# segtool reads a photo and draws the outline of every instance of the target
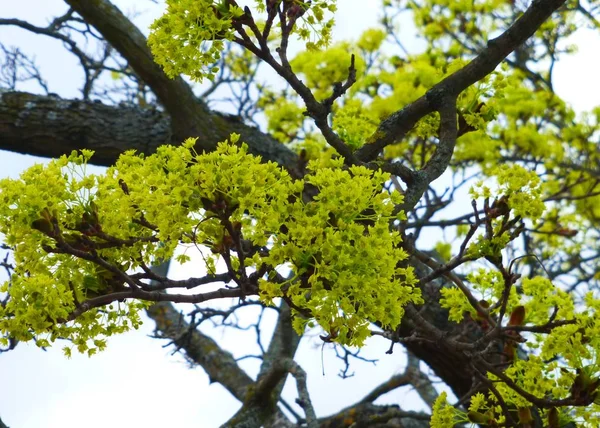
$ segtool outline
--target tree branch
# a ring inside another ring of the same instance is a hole
[[[421,118],[435,110],[437,106],[435,102],[440,94],[444,96],[457,96],[464,90],[489,74],[513,51],[535,33],[542,23],[548,19],[554,11],[564,4],[566,0],[534,0],[531,5],[519,19],[501,35],[495,39],[489,40],[486,48],[467,65],[446,78],[434,86],[423,96],[391,115],[379,125],[370,142],[366,144],[355,153],[358,159],[366,162],[374,160],[382,149],[388,145],[402,140],[405,136]]]
[[[115,116],[104,126],[96,124],[91,131],[86,126],[94,121],[93,113],[102,111],[105,117],[127,111],[122,107],[114,107],[85,103],[84,109],[89,108],[83,119],[75,120],[77,132],[73,133],[73,117],[83,103],[73,101],[66,113],[37,106],[38,101],[69,102],[50,97],[38,97],[30,95],[3,94],[0,100],[0,146],[31,154],[31,148],[46,156],[56,156],[63,143],[61,154],[82,147],[104,150],[104,163],[111,164],[124,149],[134,148],[147,153],[166,141],[158,141],[164,135],[168,141],[179,141],[188,136],[200,136],[200,149],[211,150],[216,142],[224,139],[232,132],[239,132],[250,145],[252,153],[265,153],[265,157],[289,168],[296,168],[298,157],[269,137],[240,123],[222,116],[212,114],[194,96],[188,85],[181,79],[169,80],[153,61],[142,34],[116,7],[106,0],[66,0],[69,4],[100,32],[127,60],[139,76],[152,88],[172,119],[163,116],[164,123],[155,116],[138,119],[145,125],[163,123],[151,146],[143,137],[130,136],[127,132],[148,135],[145,128],[119,122]],[[386,145],[402,139],[420,118],[440,108],[439,99],[452,98],[490,72],[517,46],[529,37],[539,26],[564,0],[534,0],[533,4],[518,21],[500,37],[489,42],[487,48],[468,65],[433,87],[427,94],[382,122],[376,134],[377,138],[357,152],[359,159],[371,162]],[[430,366],[458,395],[470,389],[469,360],[463,351],[470,347],[445,338],[448,324],[447,314],[435,302],[420,312],[409,306],[398,334],[409,337],[418,326],[431,342],[408,342],[406,346]],[[210,339],[195,330],[191,331],[170,303],[161,302],[149,309],[148,314],[157,322],[157,328],[181,347],[186,346],[186,353],[194,361],[203,366],[211,378],[221,383],[242,401],[252,381],[237,365],[229,353],[222,350]],[[451,134],[455,134],[452,126],[442,126],[442,135],[435,155],[421,172],[426,180],[434,180],[443,172],[445,159],[452,154],[453,144]],[[272,377],[265,377],[263,384],[275,389],[287,372],[276,371]],[[59,126],[52,130],[59,139],[56,143],[44,132],[43,125]],[[414,185],[412,199],[420,199],[422,184]],[[381,414],[380,410],[368,412],[374,407],[360,406],[364,414]],[[110,142],[112,132],[116,132],[120,143]],[[400,168],[402,175],[413,178],[412,172]],[[441,109],[443,122],[451,116]],[[28,149],[19,147],[15,141],[28,145]],[[42,131],[43,139],[36,135],[35,130]],[[57,111],[60,121],[51,115]],[[9,106],[11,96],[13,105]]]
[[[346,408],[334,415],[319,420],[320,428],[339,428],[351,426],[362,427],[371,427],[400,426],[408,428],[426,428],[430,426],[429,422],[430,416],[425,413],[401,410],[398,406],[382,405],[375,405],[371,403],[363,403]]]
[[[419,367],[420,360],[407,350],[407,366],[404,372],[393,376],[383,383],[377,386],[362,399],[358,404],[365,403],[371,403],[378,399],[379,397],[400,387],[409,385],[413,386],[425,403],[432,407],[439,394],[432,385],[427,375],[422,372]]]
[[[93,149],[96,153],[92,160],[94,164],[109,165],[115,162],[120,153],[131,149],[146,153],[152,152],[159,146],[171,142],[170,122],[164,114],[154,109],[142,109],[137,107],[113,106],[76,100],[64,100],[54,96],[42,96],[19,92],[0,93],[0,149],[37,156],[50,157],[57,157],[75,150],[86,148]]]
[[[258,380],[268,372],[277,361],[284,359],[293,359],[301,338],[295,331],[292,326],[291,310],[287,304],[282,299],[279,309],[279,317],[267,351],[263,358],[263,362],[258,375]],[[283,389],[284,381],[281,381],[276,390],[277,396],[281,395],[281,390]]]
[[[67,100],[54,96],[43,96],[20,92],[0,92],[0,149],[43,157],[57,157],[85,147],[96,151],[90,163],[106,166],[113,164],[121,153],[127,150],[135,150],[148,155],[154,153],[160,145],[181,143],[171,132],[171,121],[170,116],[153,108],[149,109],[125,105],[111,106],[100,103],[77,100]],[[232,132],[240,134],[242,141],[247,143],[252,154],[260,156],[266,161],[273,161],[287,169],[295,176],[300,176],[299,158],[296,154],[270,136],[253,127],[248,126],[225,115],[210,113],[215,122],[214,138],[218,141],[225,141]]]
[[[97,0],[92,2],[87,0],[64,0],[90,24],[95,27],[114,48],[126,59],[133,70],[152,90],[171,118],[172,132],[172,141],[179,143],[189,137],[200,137],[196,147],[197,151],[210,151],[215,149],[217,142],[226,140],[231,132],[240,133],[244,142],[254,149],[253,154],[266,155],[267,159],[285,161],[280,164],[290,168],[293,175],[297,165],[297,157],[289,150],[282,149],[280,144],[270,137],[255,141],[261,134],[240,123],[236,124],[221,115],[211,114],[206,105],[197,98],[187,83],[180,77],[171,80],[155,62],[144,36],[134,24],[114,5],[108,0]]]
[[[85,21],[97,29],[102,35],[128,62],[130,66],[153,91],[172,119],[173,132],[177,139],[182,140],[191,136],[202,136],[207,140],[201,143],[201,149],[209,149],[217,142],[214,130],[214,124],[209,115],[207,107],[195,97],[190,87],[180,77],[169,79],[159,65],[155,63],[145,37],[137,27],[114,5],[109,0],[100,0],[91,2],[86,0],[65,0]]]
[[[456,98],[453,96],[434,102],[439,105],[438,109],[440,114],[440,129],[439,143],[434,153],[423,169],[419,171],[413,176],[413,180],[407,187],[404,202],[397,209],[407,212],[412,210],[427,189],[430,183],[440,177],[447,168],[452,157],[457,137],[457,115]],[[430,91],[431,98],[437,98],[437,93]]]

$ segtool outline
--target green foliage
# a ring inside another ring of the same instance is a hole
[[[460,421],[456,418],[459,414],[447,401],[447,392],[442,392],[438,397],[433,405],[432,410],[431,426],[435,427],[444,428],[450,428],[456,426],[454,425]]]
[[[298,54],[291,62],[294,72],[303,77],[306,84],[312,91],[318,100],[322,100],[331,94],[331,89],[334,83],[343,81],[347,75],[350,59],[349,52],[353,48],[347,43],[340,43],[323,50],[315,52],[311,51],[305,51]],[[358,57],[355,64],[358,74],[363,73],[365,65],[363,59]]]
[[[498,184],[498,188],[494,192],[488,187],[484,185],[483,181],[479,181],[470,192],[474,199],[479,197],[488,198],[493,195],[498,195],[505,198],[504,202],[508,204],[515,216],[531,219],[535,221],[541,217],[545,209],[541,185],[541,181],[538,176],[534,171],[529,171],[519,165],[501,164],[493,167],[486,171],[488,175],[495,178]]]
[[[179,244],[202,244],[211,248],[212,254],[204,256],[208,273],[215,273],[219,256],[229,260],[231,273],[244,275],[239,271],[264,269],[273,278],[279,268],[291,267],[292,279],[283,283],[260,279],[260,298],[271,305],[275,297],[289,298],[297,311],[310,314],[335,340],[345,344],[360,345],[369,334],[368,322],[378,321],[393,328],[400,323],[404,305],[421,301],[412,269],[396,267],[407,255],[400,247],[399,233],[389,233],[388,226],[394,206],[403,198],[397,193],[387,195],[380,190],[390,175],[360,167],[343,170],[341,159],[325,167],[314,164],[312,172],[302,180],[292,180],[288,173],[272,163],[261,163],[260,158],[249,155],[246,148],[223,143],[212,153],[196,154],[193,149],[194,140],[189,140],[181,147],[162,146],[155,155],[146,157],[127,152],[102,176],[85,175],[85,164],[92,153],[64,157],[45,166],[37,165],[24,173],[19,180],[4,180],[0,183],[2,232],[14,250],[18,268],[12,278],[10,303],[3,309],[2,330],[22,340],[47,334],[51,341],[59,337],[72,340],[80,351],[87,350],[87,341],[124,331],[139,324],[138,312],[146,303],[129,300],[110,308],[81,310],[83,301],[119,291],[132,290],[125,280],[125,272],[171,257]],[[240,258],[231,254],[231,230],[226,225],[236,225],[240,237],[268,250],[256,253],[242,267]],[[303,202],[302,191],[306,183],[320,190],[311,202]],[[297,317],[296,325],[300,334],[308,321]],[[72,312],[85,312],[69,323]]]
[[[341,160],[332,164],[332,168],[317,168],[305,178],[306,182],[318,189],[319,193],[308,205],[298,200],[288,208],[285,232],[277,235],[269,256],[263,261],[273,266],[292,263],[294,275],[284,289],[266,283],[261,287],[263,298],[269,301],[286,293],[297,307],[309,309],[330,337],[344,344],[361,345],[369,334],[368,323],[378,321],[384,326],[397,326],[401,320],[404,306],[410,302],[421,302],[419,289],[411,287],[417,282],[411,268],[398,268],[397,264],[408,256],[399,246],[401,241],[398,232],[390,233],[388,224],[395,204],[402,200],[398,193],[389,196],[381,192],[381,187],[390,175],[371,171],[363,167],[352,167],[347,171],[341,170]],[[300,323],[297,328],[301,332]]]
[[[278,141],[287,142],[296,138],[304,121],[303,112],[302,108],[295,102],[280,100],[276,103],[269,103],[264,113],[268,117],[267,128]]]
[[[362,103],[357,99],[350,99],[336,111],[333,120],[333,128],[351,149],[355,150],[361,147],[371,134],[375,132],[377,125],[377,121],[370,115],[368,109],[363,109]]]
[[[226,1],[202,0],[172,0],[167,2],[167,13],[153,23],[151,27],[152,31],[148,41],[157,63],[162,65],[167,75],[173,78],[181,73],[189,75],[193,80],[199,81],[206,77],[212,80],[218,69],[210,65],[220,58],[220,53],[224,47],[224,40],[232,40],[233,36],[232,21],[240,18],[244,13],[242,9],[236,6],[228,5]]]
[[[167,0],[167,12],[152,24],[148,42],[157,63],[161,65],[168,76],[173,78],[181,74],[185,74],[195,81],[201,81],[205,78],[213,80],[218,70],[215,64],[224,48],[224,41],[233,40],[237,37],[249,37],[240,31],[249,21],[245,11],[235,4],[226,0]],[[307,2],[298,0],[278,0],[275,7],[279,7],[284,1],[287,19],[281,31],[297,35],[304,42],[309,50],[319,50],[329,44],[334,21],[328,14],[336,10],[335,1],[318,0]],[[264,12],[266,8],[263,0],[255,0],[257,11]]]

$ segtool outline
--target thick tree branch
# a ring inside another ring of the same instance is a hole
[[[474,59],[464,67],[446,78],[431,88],[425,95],[391,115],[381,123],[369,142],[356,152],[356,157],[363,161],[372,161],[384,147],[397,141],[401,141],[404,137],[422,117],[436,110],[436,102],[440,96],[457,96],[464,90],[489,74],[513,51],[535,33],[542,23],[546,21],[554,11],[563,5],[566,0],[534,0],[531,5],[521,17],[499,37],[488,41],[487,47]]]
[[[223,426],[227,427],[252,428],[262,426],[264,422],[276,412],[277,408],[277,399],[273,397],[273,392],[277,387],[281,381],[285,379],[289,371],[289,366],[283,363],[286,361],[277,361],[271,367],[253,386],[245,396],[243,407]]]
[[[419,171],[412,177],[412,181],[406,188],[404,203],[398,209],[407,212],[413,209],[427,189],[430,183],[440,177],[447,168],[450,162],[456,143],[458,129],[457,128],[457,114],[456,99],[453,95],[436,102],[440,115],[440,129],[439,143],[434,153],[423,169]],[[438,93],[431,93],[433,98]]]
[[[127,150],[134,150],[148,154],[155,152],[158,147],[165,144],[177,144],[181,142],[174,137],[171,131],[171,120],[168,115],[155,109],[145,109],[128,105],[111,106],[100,103],[77,100],[66,100],[53,96],[43,96],[20,92],[0,92],[0,150],[4,150],[44,157],[57,157],[77,149],[88,148],[96,152],[90,163],[107,166],[113,164],[121,153]],[[214,133],[217,141],[225,141],[232,132],[239,133],[242,141],[247,143],[252,154],[262,156],[264,160],[274,161],[298,176],[298,158],[296,154],[270,136],[225,115],[210,113],[216,127]]]
[[[145,37],[137,27],[114,5],[108,0],[89,1],[85,0],[65,0],[85,21],[96,28],[102,35],[128,62],[130,66],[152,90],[171,117],[174,134],[180,141],[191,136],[203,136],[205,141],[200,143],[200,149],[210,149],[217,140],[214,130],[214,124],[205,105],[196,98],[191,89],[181,78],[169,79],[159,66],[154,61]]]
[[[420,360],[414,356],[411,352],[407,352],[408,361],[405,372],[408,376],[411,384],[424,402],[432,409],[433,405],[439,394],[432,384],[430,378],[419,368]]]
[[[54,96],[42,96],[19,92],[0,93],[0,149],[43,157],[57,157],[75,150],[86,148],[92,149],[96,152],[91,162],[101,165],[111,165],[124,150],[134,150],[150,154],[159,146],[171,142],[170,122],[167,116],[155,109],[142,109],[137,107],[113,106],[76,100],[64,100]]]
[[[265,376],[272,368],[274,364],[278,361],[286,359],[293,360],[296,351],[300,342],[301,337],[295,331],[292,326],[291,310],[287,304],[282,300],[279,307],[279,315],[276,326],[266,353],[263,357],[263,361],[258,376],[258,380]],[[285,383],[286,377],[284,377],[273,390],[272,394],[274,398],[279,398],[283,389]],[[269,417],[265,424],[276,427],[280,412]]]
[[[429,424],[430,416],[425,413],[401,410],[398,406],[382,405],[377,405],[370,403],[363,403],[346,408],[334,415],[319,420],[320,428],[339,428],[352,426],[361,427],[380,427],[399,426],[409,428],[427,428],[431,425]]]
[[[282,391],[288,372],[302,379],[303,371],[291,363],[301,338],[292,329],[290,308],[282,301],[279,308],[279,318],[268,349],[263,358],[263,362],[256,382],[246,396],[242,407],[227,424],[231,426],[239,427],[246,426],[250,427],[257,426],[280,426],[285,423],[285,417],[276,406]],[[299,389],[303,387],[300,383]]]
[[[260,369],[258,377],[259,380],[268,372],[277,361],[284,359],[293,359],[294,356],[301,339],[292,327],[292,322],[291,311],[288,305],[282,300],[279,307],[279,317],[267,351],[263,358],[263,362]],[[279,396],[283,387],[284,382],[282,380],[274,392]]]
[[[290,358],[284,358],[273,362],[268,371],[263,373],[263,376],[259,378],[253,387],[246,396],[246,401],[240,410],[223,426],[228,427],[251,428],[263,426],[266,419],[269,419],[276,409],[277,398],[274,393],[285,378],[288,373],[292,374],[296,380],[299,398],[299,405],[303,408],[306,415],[306,426],[309,428],[318,428],[317,418],[309,396],[306,381],[306,374],[302,368]]]

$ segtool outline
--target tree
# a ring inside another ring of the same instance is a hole
[[[330,43],[335,1],[258,0],[243,9],[233,0],[167,0],[167,12],[153,24],[149,41],[110,1],[65,0],[70,10],[44,27],[9,18],[0,22],[60,40],[79,59],[86,73],[80,101],[15,91],[20,77],[44,81],[29,58],[3,45],[7,66],[0,102],[0,148],[59,159],[0,183],[0,229],[15,263],[4,262],[12,277],[3,287],[0,327],[6,351],[29,339],[46,348],[58,339],[68,340],[67,355],[74,349],[92,354],[106,347],[106,338],[137,326],[143,310],[156,322],[156,330],[244,404],[228,426],[417,426],[447,427],[459,423],[521,427],[598,426],[600,400],[598,262],[598,143],[600,108],[580,118],[553,92],[553,64],[570,50],[561,43],[581,23],[597,27],[597,5],[559,0],[450,2],[384,0],[382,27],[364,32],[356,43]],[[403,346],[411,358],[407,371],[368,393],[363,400],[328,418],[315,416],[303,369],[292,359],[306,329],[320,330],[322,342],[351,354],[372,335]],[[197,328],[205,319],[226,317],[248,305],[277,308],[278,321],[257,379],[250,378],[227,352]],[[413,385],[432,409],[432,416],[372,402],[401,385]],[[411,12],[428,49],[409,56],[395,27],[398,13]],[[234,101],[238,114],[232,117],[208,109],[209,96],[228,83],[241,91]],[[182,281],[168,278],[164,260],[187,263],[192,250],[203,256],[199,275]],[[287,375],[295,377],[302,414],[285,413],[277,404]],[[433,388],[417,362],[424,361],[458,398],[457,403]],[[288,86],[281,91],[257,81],[258,66],[272,68]],[[83,36],[102,40],[101,57],[91,57],[77,41]],[[200,100],[181,76],[213,82]],[[288,44],[293,37],[305,41],[306,51],[288,59]],[[111,71],[120,85],[117,90],[102,89],[100,75]],[[186,321],[173,303],[199,304]],[[229,311],[215,311],[206,301],[232,299]],[[110,166],[104,175],[85,174],[87,163]],[[444,238],[432,244],[428,228],[444,230]],[[268,134],[253,126],[261,114],[266,118]],[[96,95],[109,103],[89,102]]]

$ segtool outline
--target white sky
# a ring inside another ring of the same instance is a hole
[[[217,427],[236,412],[240,404],[218,384],[209,385],[207,376],[200,367],[190,369],[180,356],[170,356],[170,350],[160,347],[166,342],[146,337],[152,333],[153,322],[149,321],[140,330],[109,339],[107,350],[91,358],[75,354],[71,360],[65,360],[59,346],[44,352],[29,344],[21,344],[12,352],[0,355],[0,418],[12,428],[138,427]],[[363,363],[354,363],[355,377],[343,380],[337,376],[340,365],[329,348],[325,350],[325,377],[322,372],[319,340],[304,340],[296,359],[309,374],[308,381],[314,405],[319,415],[331,414],[358,399],[393,374],[403,370],[405,360],[399,349],[392,355],[384,354],[389,345],[382,340],[373,338],[363,356],[380,359],[376,367]],[[579,54],[556,66],[556,91],[580,111],[596,106],[600,97],[600,84],[596,74],[600,64],[597,53],[600,40],[598,34],[586,30],[579,33],[573,40],[579,47]],[[34,53],[53,92],[65,97],[78,97],[77,89],[81,76],[74,58],[57,42],[44,37],[0,26],[0,40],[5,43],[19,45],[27,53]],[[356,38],[362,30],[376,23],[379,1],[371,0],[372,7],[365,7],[365,0],[340,0],[334,40]],[[17,17],[44,26],[49,18],[65,10],[64,2],[57,0],[0,0],[0,18]],[[237,356],[242,356],[256,342],[252,331],[228,335],[223,341],[221,330],[205,330]],[[40,159],[0,151],[0,176],[15,176]],[[137,10],[150,12],[135,21],[144,29],[161,11],[149,1],[120,0],[115,2],[126,11],[137,5]],[[400,404],[405,409],[424,409],[422,402],[406,389],[399,389],[386,395],[380,402]],[[258,362],[246,359],[242,364],[253,376],[257,372]],[[175,276],[188,276],[188,272],[180,269],[171,273]],[[296,387],[288,381],[285,396]]]

